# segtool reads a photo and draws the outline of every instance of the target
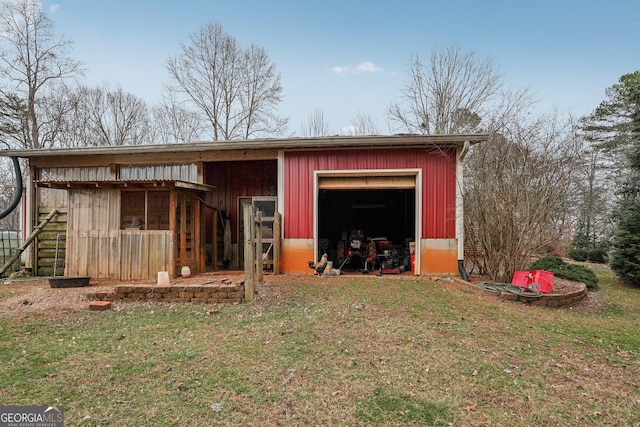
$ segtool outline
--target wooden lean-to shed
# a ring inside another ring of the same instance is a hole
[[[272,139],[225,142],[202,142],[181,144],[37,150],[10,150],[2,152],[3,156],[25,158],[29,176],[23,202],[24,235],[28,235],[53,208],[59,213],[28,249],[27,266],[37,275],[87,276],[123,280],[154,279],[159,271],[169,271],[171,276],[178,277],[182,266],[189,266],[193,273],[222,269],[243,269],[242,238],[242,211],[249,206],[259,208],[271,222],[276,212],[282,217],[280,270],[285,273],[313,273],[306,264],[325,253],[338,264],[346,255],[345,241],[356,232],[368,241],[383,238],[402,248],[404,262],[410,258],[412,274],[458,274],[463,255],[462,188],[462,159],[471,145],[487,140],[487,135],[395,135]],[[268,223],[265,250],[274,250],[269,244]]]

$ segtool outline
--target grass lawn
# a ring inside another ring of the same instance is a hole
[[[617,426],[640,425],[640,289],[617,284],[612,274],[602,269],[600,290],[589,297],[599,303],[564,309],[545,309],[505,301],[449,280],[432,281],[410,277],[267,277],[254,304],[222,307],[210,314],[212,306],[135,303],[115,303],[113,310],[102,312],[69,309],[29,310],[29,306],[0,310],[0,405],[63,405],[66,426],[351,425],[520,426]],[[29,288],[0,285],[0,301],[18,297]]]

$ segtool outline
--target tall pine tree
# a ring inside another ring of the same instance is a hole
[[[631,143],[628,150],[627,159],[629,172],[620,189],[619,194],[621,198],[616,210],[616,217],[617,227],[612,245],[611,259],[610,263],[613,270],[619,277],[636,285],[640,285],[640,88],[636,88],[633,92],[629,94],[629,104],[632,108],[631,135]]]

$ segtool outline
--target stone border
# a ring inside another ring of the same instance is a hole
[[[554,308],[562,308],[572,306],[582,301],[587,295],[587,289],[585,284],[579,283],[580,290],[565,294],[545,294],[541,297],[526,297],[517,295],[510,292],[503,292],[484,289],[472,283],[456,278],[456,281],[482,293],[490,294],[494,295],[503,300],[510,301],[516,301],[535,306]]]
[[[143,301],[182,303],[235,304],[239,304],[243,302],[244,294],[244,282],[234,284],[224,283],[214,284],[210,283],[202,284],[184,284],[162,285],[136,284],[116,285],[112,292],[103,291],[89,294],[90,299],[94,299],[100,301],[114,301],[118,300],[126,302]]]

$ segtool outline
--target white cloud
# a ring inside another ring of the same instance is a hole
[[[378,72],[382,70],[382,68],[375,66],[372,62],[366,61],[362,63],[355,67],[355,74],[366,73],[374,73]]]
[[[49,11],[52,15],[53,14],[60,8],[60,4],[54,4],[49,7]]]
[[[338,67],[333,67],[331,70],[332,73],[338,75],[345,75],[349,74],[350,67],[340,67],[336,66]]]
[[[383,69],[377,66],[370,61],[366,61],[361,63],[356,66],[348,66],[344,67],[336,66],[331,69],[331,73],[341,76],[356,75],[366,73],[374,73],[381,72]]]

